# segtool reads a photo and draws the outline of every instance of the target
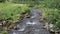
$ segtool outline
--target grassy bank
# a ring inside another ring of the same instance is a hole
[[[42,15],[42,19],[44,22],[50,24],[48,25],[52,24],[53,24],[53,26],[51,25],[52,27],[49,28],[55,31],[56,31],[60,30],[60,10],[56,8],[49,8],[44,6],[38,5],[40,6],[35,6],[35,8],[39,9],[43,9],[44,11]]]
[[[15,23],[20,22],[20,20],[24,18],[24,17],[30,13],[30,8],[25,4],[19,4],[7,3],[0,3],[0,22],[2,22],[3,24],[0,23],[1,25],[0,26],[3,25],[3,29],[10,30],[8,29],[13,29],[15,24]]]

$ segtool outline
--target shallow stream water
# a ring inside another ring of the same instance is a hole
[[[50,34],[48,30],[44,29],[43,28],[43,24],[39,22],[40,17],[41,18],[40,14],[44,11],[36,9],[33,8],[31,9],[30,18],[24,18],[18,25],[17,23],[17,27],[20,29],[16,30],[9,31],[9,34]]]

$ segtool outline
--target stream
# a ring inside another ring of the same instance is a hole
[[[44,11],[40,10],[37,9],[33,8],[31,9],[30,18],[24,18],[20,23],[16,25],[19,29],[18,30],[14,30],[7,32],[10,34],[50,34],[48,30],[42,28],[44,27],[42,22],[41,24],[39,21],[40,17],[41,18],[40,14]]]

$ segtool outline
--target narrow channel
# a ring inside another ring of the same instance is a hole
[[[9,31],[9,34],[50,34],[48,30],[44,29],[43,28],[43,24],[39,22],[40,17],[41,18],[40,14],[44,11],[36,9],[33,8],[31,9],[30,18],[24,18],[18,25],[17,23],[17,27],[20,29],[16,30]]]

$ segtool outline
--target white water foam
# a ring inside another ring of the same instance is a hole
[[[31,22],[29,21],[25,24],[35,25],[37,23],[35,22]]]
[[[17,31],[24,31],[26,29],[24,28],[20,29]]]

